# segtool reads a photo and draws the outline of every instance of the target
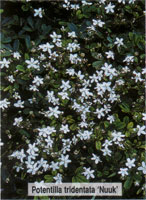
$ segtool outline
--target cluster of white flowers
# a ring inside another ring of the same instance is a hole
[[[125,141],[126,136],[124,131],[119,131],[116,127],[116,115],[112,113],[112,107],[117,103],[121,103],[121,99],[119,89],[121,85],[126,85],[127,81],[120,74],[129,74],[131,65],[135,64],[135,56],[127,53],[122,58],[123,67],[119,70],[113,61],[115,61],[117,53],[116,49],[124,48],[125,40],[119,36],[114,36],[113,41],[113,49],[109,48],[103,53],[100,52],[101,57],[105,57],[104,62],[100,65],[95,67],[94,71],[87,73],[85,69],[86,67],[86,56],[82,55],[82,48],[76,32],[72,31],[67,33],[70,42],[63,44],[64,35],[54,31],[49,36],[49,42],[41,44],[37,48],[39,56],[35,56],[25,60],[26,69],[30,71],[31,79],[26,89],[32,94],[32,98],[27,100],[23,100],[17,91],[13,91],[13,97],[15,101],[13,106],[21,110],[25,107],[25,103],[29,102],[33,107],[37,106],[37,94],[40,94],[43,89],[45,98],[41,97],[47,104],[37,112],[46,120],[46,124],[40,125],[34,130],[36,136],[33,143],[28,144],[26,148],[13,152],[10,156],[19,160],[15,167],[16,171],[25,170],[32,175],[37,175],[49,171],[55,171],[54,180],[58,183],[62,183],[64,175],[60,174],[60,169],[71,167],[72,160],[70,154],[72,149],[81,141],[84,145],[87,142],[98,141],[94,133],[94,129],[100,121],[106,121],[112,128],[106,139],[102,138],[101,148],[98,149],[103,154],[99,157],[98,153],[92,153],[89,155],[92,162],[97,165],[102,163],[102,157],[109,157],[114,156],[114,148],[122,149],[126,146]],[[125,168],[120,168],[118,174],[124,177],[130,173],[131,168],[136,167],[135,158],[127,158],[125,164]],[[91,25],[86,28],[86,33],[91,33],[91,30],[96,32],[96,29],[103,28],[107,24],[100,18],[95,18],[90,21]],[[64,108],[69,101],[69,109],[75,113],[77,117],[77,124],[70,124],[64,116],[66,111]],[[68,61],[67,66],[64,70],[63,75],[59,76],[59,82],[55,77],[51,87],[50,74],[52,73],[54,77],[58,75],[60,69],[54,65],[59,60],[60,66],[62,60]],[[146,73],[146,69],[141,72],[133,71],[131,79],[133,83],[144,82],[142,75]],[[106,14],[111,14],[115,12],[116,6],[111,2],[106,5],[106,0],[99,0],[98,4],[104,4]],[[82,173],[87,179],[94,178],[96,173],[94,169],[88,167],[84,164]],[[78,10],[81,5],[72,3],[68,0],[64,0],[62,6],[66,9]],[[23,128],[23,124],[24,118],[18,113],[13,122],[13,126],[17,128]],[[133,130],[138,136],[145,135],[145,126],[141,125],[137,125]],[[6,98],[0,101],[0,107],[3,111],[11,105],[7,98]],[[10,67],[11,61],[5,58],[0,63],[1,69]],[[42,8],[34,9],[34,17],[38,16],[42,18],[44,12]],[[13,58],[18,61],[21,57],[20,52],[13,52]],[[142,162],[142,166],[136,169],[146,174],[145,162]],[[12,85],[15,81],[15,75],[9,75],[7,79]],[[84,6],[89,6],[93,3],[83,0],[80,2]],[[48,72],[46,76],[39,74],[41,67]],[[126,4],[126,0],[118,0],[118,3]],[[128,0],[131,5],[136,0]],[[63,56],[62,51],[66,53],[66,57]],[[144,114],[143,119],[146,120],[146,114]],[[56,143],[59,143],[59,147],[56,147]],[[60,29],[63,33],[64,28]],[[54,121],[58,123],[56,126]],[[58,85],[55,85],[55,80]]]

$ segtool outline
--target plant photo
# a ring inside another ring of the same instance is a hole
[[[1,98],[0,102],[1,114],[1,191],[2,199],[58,199],[58,197],[28,197],[27,183],[36,183],[122,183],[122,197],[113,197],[121,199],[144,199],[146,194],[146,186],[145,182],[146,172],[145,152],[146,148],[145,137],[146,133],[145,126],[146,117],[145,102],[145,38],[144,34],[145,26],[145,0],[96,0],[92,1],[86,0],[40,0],[36,1],[26,0],[10,0],[1,2],[1,58],[0,62],[1,76]],[[107,199],[107,197],[89,197],[85,198],[76,196],[69,197],[59,197],[59,199]]]

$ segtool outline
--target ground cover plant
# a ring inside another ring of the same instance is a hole
[[[145,178],[146,174],[145,153],[145,127],[144,123],[146,119],[144,97],[145,84],[144,47],[144,0],[121,0],[113,1],[107,0],[83,1],[39,1],[21,0],[19,1],[3,1],[1,10],[2,18],[1,49],[1,91],[2,97],[0,103],[2,111],[2,139],[0,144],[2,148],[2,198],[27,199],[27,182],[36,182],[123,182],[123,198],[145,198]]]

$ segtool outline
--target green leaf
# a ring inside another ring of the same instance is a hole
[[[126,181],[124,183],[124,187],[127,191],[128,190],[131,188],[133,182],[133,178],[129,177],[128,177]]]
[[[76,169],[75,174],[81,173],[83,171],[83,167],[81,167],[83,166],[79,167]]]
[[[126,124],[123,122],[116,122],[115,124],[116,128],[120,130],[124,128],[125,128]]]
[[[3,9],[0,9],[0,14],[1,14],[5,11]]]
[[[22,65],[18,65],[17,64],[16,69],[20,71],[25,72],[25,70],[23,66]]]
[[[10,43],[12,41],[11,37],[6,37],[8,38],[4,38],[2,41],[3,45],[5,43]]]
[[[129,32],[129,39],[132,40],[133,38],[133,33],[131,32]]]
[[[101,150],[101,142],[100,141],[96,141],[95,145],[97,150]]]
[[[110,178],[116,176],[116,172],[113,173],[108,176],[108,178]]]
[[[124,123],[128,124],[129,122],[129,117],[127,116],[125,116],[123,120]]]
[[[94,68],[98,68],[102,66],[103,64],[103,60],[99,60],[101,61],[96,61],[92,63],[92,65]]]
[[[77,183],[78,181],[76,176],[72,177],[72,183]]]
[[[122,111],[122,112],[127,113],[131,112],[130,111],[129,105],[126,103],[121,103],[123,104],[119,105]]]
[[[20,40],[16,39],[13,44],[13,47],[14,51],[18,51],[19,49],[19,41]]]
[[[16,83],[14,83],[14,87],[15,89],[19,89],[19,85]]]
[[[25,37],[25,42],[27,49],[30,49],[31,47],[30,37],[31,36],[27,35]]]
[[[76,124],[72,124],[70,127],[70,130],[74,131],[77,130],[77,125]]]
[[[101,171],[98,171],[97,173],[97,177],[100,178],[103,176]]]
[[[105,128],[108,128],[110,124],[108,121],[105,121],[104,124]]]
[[[70,31],[75,31],[73,32],[78,33],[78,29],[76,25],[73,23],[68,23],[68,28],[69,26]]]
[[[44,177],[46,181],[44,182],[48,182],[48,183],[53,181],[53,176],[51,175],[45,175]]]
[[[83,183],[84,182],[88,182],[86,178],[84,178],[86,177],[80,174],[78,174],[78,175],[73,177],[72,180],[72,182]]]
[[[51,31],[52,27],[49,25],[47,26],[46,24],[42,24],[41,28],[43,31],[43,33],[44,35],[49,33]]]
[[[12,86],[10,85],[3,90],[5,92],[9,90],[11,90]]]
[[[21,9],[25,12],[29,10],[29,6],[27,5],[23,5],[22,4]]]
[[[33,20],[31,16],[30,15],[27,19],[28,24],[29,24],[32,29],[34,28],[34,24]]]
[[[29,54],[27,53],[25,53],[24,58],[25,56],[25,60],[29,60]]]
[[[29,133],[26,131],[22,129],[18,131],[20,132],[19,133],[28,137],[30,137]]]
[[[30,109],[29,108],[25,108],[23,111],[23,113],[27,115],[28,113],[29,115]]]
[[[81,11],[82,10],[77,10],[76,15],[78,19],[82,19],[84,16]]]
[[[135,123],[132,122],[128,123],[127,128],[128,129],[129,129],[133,128],[134,124]]]
[[[125,134],[126,137],[128,137],[132,134],[130,132],[126,131]]]

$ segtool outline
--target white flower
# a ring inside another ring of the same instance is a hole
[[[1,107],[3,111],[4,109],[9,107],[7,106],[11,103],[9,102],[8,101],[6,97],[5,99],[1,100],[0,103],[0,109]]]
[[[58,118],[59,116],[62,112],[58,110],[59,108],[57,105],[55,108],[49,107],[49,110],[48,117],[54,116],[54,117]]]
[[[111,149],[110,151],[106,145],[104,149],[101,149],[101,151],[102,151],[104,156],[107,156],[105,155],[111,156],[111,151],[112,153]]]
[[[110,116],[110,114],[107,118],[108,121],[109,119],[110,123],[111,123],[115,121],[115,120],[114,116]]]
[[[1,142],[1,138],[0,141],[0,147],[4,145],[4,144],[5,143]]]
[[[31,58],[31,60],[28,60],[24,61],[28,64],[27,67],[28,69],[33,68],[39,70],[40,69],[39,62],[38,60],[34,60],[34,58]]]
[[[88,5],[92,5],[92,2],[88,2],[84,0],[82,0],[82,4],[83,6]]]
[[[137,0],[129,0],[129,4],[135,4],[133,3]]]
[[[64,132],[62,133],[66,133],[70,132],[70,131],[67,124],[66,125],[62,125],[60,129],[60,131]]]
[[[53,141],[49,135],[46,140],[45,138],[45,140],[47,144],[46,143],[46,148],[49,148],[47,149],[52,148],[53,142]]]
[[[87,123],[83,121],[78,125],[83,128],[83,127],[87,128],[88,127],[88,123]]]
[[[24,102],[25,101],[18,100],[15,104],[14,102],[14,106],[17,107],[24,108],[24,104],[23,106]]]
[[[60,86],[61,90],[62,88],[64,92],[65,91],[69,89],[70,88],[72,87],[69,85],[69,81],[66,81],[66,82],[62,80],[62,85]]]
[[[65,99],[69,99],[68,94],[67,92],[59,92],[58,95],[60,95],[63,100]]]
[[[36,152],[40,151],[39,150],[36,146],[35,142],[32,146],[32,144],[29,144],[29,149],[28,147],[27,153],[28,153],[30,158],[35,159],[36,155],[37,157],[38,155]]]
[[[78,56],[77,54],[70,54],[69,59],[70,60],[72,64],[79,64],[77,63],[81,62],[81,60]]]
[[[66,69],[66,74],[70,74],[68,75],[73,76],[75,75],[75,70],[72,68],[68,68],[70,69]]]
[[[21,99],[21,98],[18,92],[15,92],[13,96],[15,99]]]
[[[139,181],[135,181],[134,184],[135,186],[139,186],[140,185]]]
[[[128,171],[127,173],[128,169],[129,168],[120,168],[120,171],[117,173],[122,175],[123,178],[125,175],[128,175]]]
[[[107,56],[107,58],[112,58],[114,61],[114,53],[111,51],[106,52],[105,53]]]
[[[103,108],[99,109],[97,107],[96,112],[93,112],[98,115],[98,119],[100,119],[100,118],[105,116],[104,109]]]
[[[81,80],[85,77],[84,76],[81,72],[80,69],[76,74],[79,79]]]
[[[146,134],[146,130],[145,132],[146,127],[145,126],[141,126],[137,125],[137,127],[133,130],[137,131],[137,135],[139,136],[143,134],[144,136]]]
[[[73,135],[72,142],[75,146],[76,145],[78,140],[75,135],[74,137]]]
[[[112,5],[111,2],[104,8],[106,9],[106,13],[110,13],[108,12],[114,13],[114,9],[112,9],[116,6],[114,5]]]
[[[110,141],[106,139],[102,146],[103,146],[107,147],[112,145],[112,141]]]
[[[124,137],[126,136],[121,134],[123,133],[114,131],[112,134],[113,140],[114,141],[119,141],[117,142],[123,141],[123,137]]]
[[[18,61],[21,56],[19,52],[14,52],[13,55],[13,57],[18,59]]]
[[[141,119],[146,120],[146,113],[142,113],[143,117],[143,118]]]
[[[71,52],[75,51],[80,49],[80,45],[75,43],[68,43],[67,48],[65,48]]]
[[[5,67],[8,68],[9,68],[10,61],[7,61],[6,58],[3,58],[2,62],[1,60],[0,63],[1,69]]]
[[[18,159],[22,162],[23,162],[23,160],[26,156],[24,153],[24,149],[20,150],[22,151],[17,151],[13,152],[10,156],[12,157],[16,157]]]
[[[93,18],[92,22],[93,20],[93,24],[94,26],[98,25],[100,27],[104,27],[102,26],[106,23],[101,21],[102,20],[94,20]]]
[[[30,85],[29,91],[30,90],[35,91],[39,91],[36,85]]]
[[[95,178],[94,174],[92,174],[96,171],[92,170],[91,170],[90,166],[89,168],[84,167],[84,171],[85,170],[82,174],[85,176],[86,176],[87,179],[94,178]]]
[[[125,0],[118,0],[119,3],[121,3],[125,4]]]
[[[59,39],[63,36],[59,35],[57,35],[56,32],[52,32],[54,33],[50,34],[50,36],[53,40],[53,44],[54,43],[62,41]]]
[[[116,43],[119,48],[121,46],[124,45],[123,40],[123,38],[117,38],[116,36],[116,41],[114,43],[115,45]]]
[[[22,169],[20,170],[25,169],[21,166],[15,166],[12,168],[16,169],[16,173],[17,172],[21,171],[19,170]]]
[[[145,173],[146,175],[146,165],[144,161],[143,160],[141,167],[138,167],[138,170],[142,171],[144,175]]]
[[[126,56],[126,58],[122,61],[125,62],[127,63],[128,66],[129,64],[134,62],[134,56]]]
[[[141,78],[141,73],[134,71],[133,70],[134,77],[131,78],[136,80],[134,81],[136,82],[140,81],[140,82],[144,80]]]
[[[16,81],[15,80],[13,76],[14,75],[10,75],[9,77],[8,75],[8,81],[12,83]]]
[[[120,79],[116,81],[116,84],[119,85],[124,85],[125,81],[121,79]]]
[[[95,26],[92,25],[86,28],[89,30],[89,33],[93,31],[96,31]]]
[[[38,168],[40,168],[44,166],[47,162],[48,161],[44,160],[44,158],[41,158],[41,159],[37,161],[38,165]]]
[[[146,74],[146,68],[145,68],[143,69],[142,70],[142,74]]]
[[[100,160],[99,156],[96,156],[93,152],[92,154],[93,158],[92,156],[91,160],[95,160],[95,164],[97,164],[102,161]]]
[[[135,159],[131,159],[130,161],[130,158],[127,158],[126,166],[130,169],[130,168],[135,167],[135,163],[134,165]]]
[[[34,78],[34,79],[32,83],[36,85],[37,86],[41,86],[39,85],[43,84],[43,78],[41,78],[37,76],[35,77]]]
[[[56,181],[56,184],[58,184],[62,183],[62,176],[59,172],[57,175],[53,177]]]
[[[40,9],[34,9],[34,13],[35,11],[34,16],[39,16],[40,18],[44,17],[42,15],[43,11],[42,8],[38,8]]]
[[[18,126],[19,127],[21,122],[23,121],[23,118],[21,117],[17,118],[14,118],[14,123],[13,124],[14,126]]]
[[[79,134],[76,135],[82,140],[86,140],[90,139],[91,134],[92,136],[92,131],[84,130],[86,131],[79,131]]]
[[[56,131],[54,127],[47,126],[46,128],[40,128],[42,129],[38,128],[39,134],[39,136],[47,137],[53,133],[57,132]]]
[[[105,4],[106,0],[99,0],[99,3],[104,4]]]
[[[39,169],[37,165],[38,165],[37,161],[36,163],[31,164],[33,165],[28,165],[27,168],[27,172],[32,174],[32,175],[36,174],[36,173]]]
[[[63,156],[65,155],[61,155],[60,161],[61,159],[60,164],[60,165],[64,165],[65,169],[66,168],[68,167],[68,163],[71,163],[71,160],[67,159],[69,158],[69,155]]]
[[[90,90],[87,88],[81,88],[79,91],[81,92],[81,96],[85,98],[86,99],[88,99],[89,96],[93,96],[93,93],[88,91]]]
[[[68,37],[75,38],[77,37],[75,32],[73,30],[72,32],[68,32]]]
[[[78,10],[80,8],[79,4],[71,4],[70,7],[71,9]]]
[[[39,49],[42,49],[44,51],[42,52],[46,52],[49,51],[47,52],[51,54],[51,50],[54,46],[55,45],[51,45],[48,43],[40,45],[39,44]]]

